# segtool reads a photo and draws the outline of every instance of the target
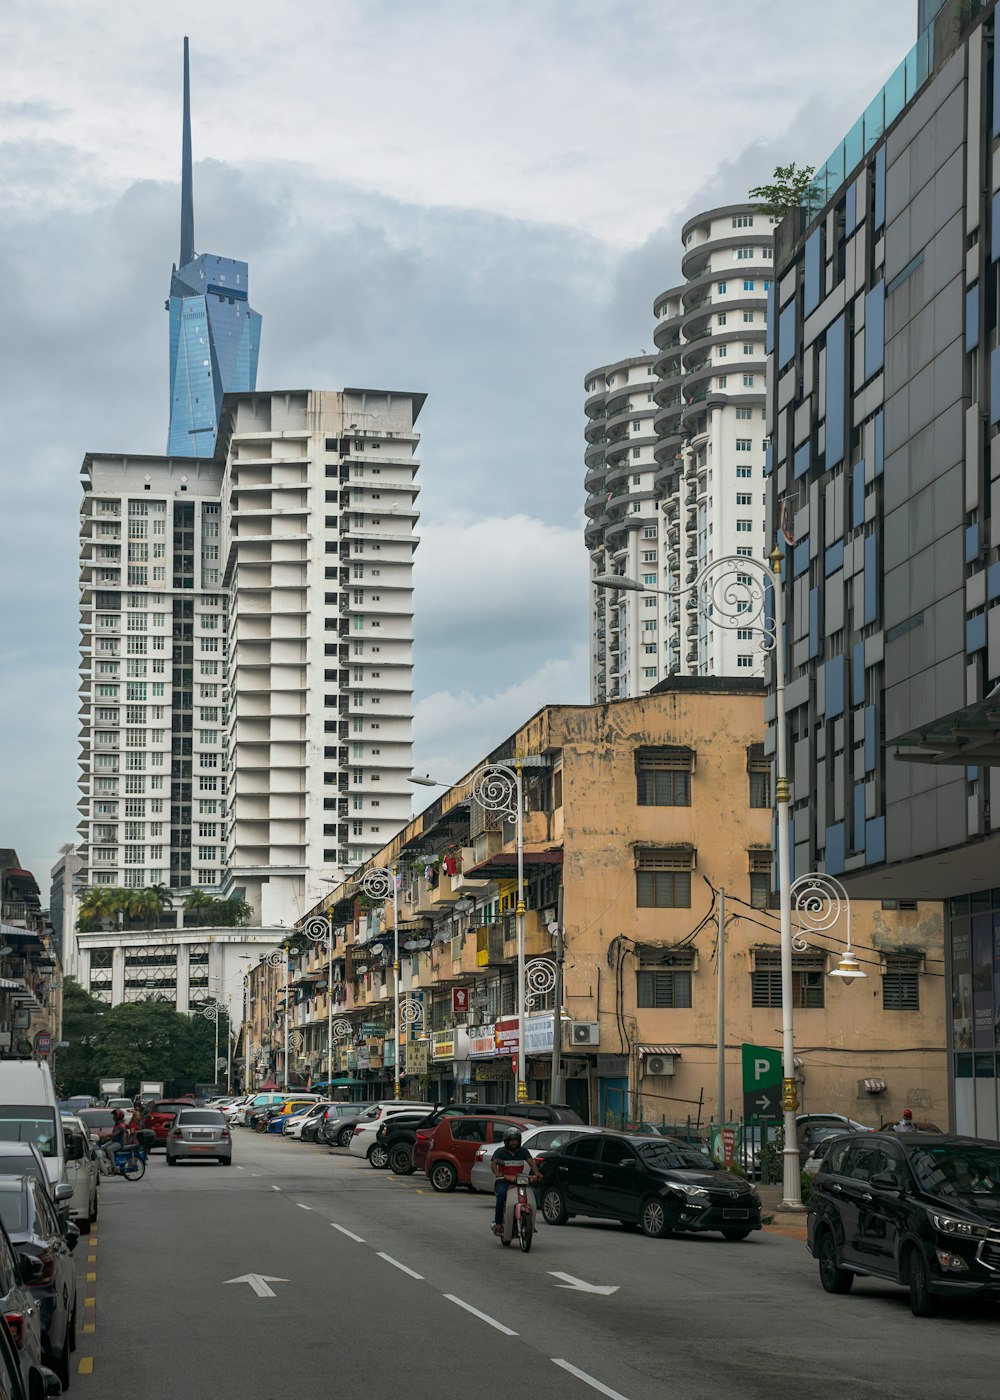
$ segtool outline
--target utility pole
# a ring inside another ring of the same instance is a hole
[[[726,1040],[725,1000],[726,980],[725,934],[725,890],[721,887],[718,893],[717,974],[717,1067],[716,1122],[720,1125],[726,1121],[726,1096],[725,1056]]]
[[[550,1103],[562,1103],[561,1072],[563,977],[564,951],[563,917],[564,899],[564,887],[561,882],[558,889],[555,940],[555,961],[556,973],[554,994],[552,1063],[550,1085]]]

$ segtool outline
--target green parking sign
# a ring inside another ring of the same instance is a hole
[[[782,1065],[782,1056],[780,1051],[767,1047],[742,1043],[743,1106],[744,1118],[749,1121],[756,1119],[776,1120],[781,1117]]]

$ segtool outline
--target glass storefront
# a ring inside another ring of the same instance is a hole
[[[997,1069],[1000,1052],[1000,887],[953,898],[948,901],[951,999],[949,1022],[951,1072],[954,1097],[954,1127],[957,1132],[992,1139],[1000,1138],[1000,1076]]]

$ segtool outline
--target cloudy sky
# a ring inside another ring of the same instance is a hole
[[[651,347],[652,298],[678,278],[680,223],[696,210],[738,200],[780,162],[821,163],[915,39],[916,0],[841,0],[831,6],[782,0],[310,0],[132,4],[119,0],[0,0],[0,408],[3,490],[0,776],[3,844],[13,845],[43,884],[60,845],[76,836],[78,471],[86,449],[163,451],[167,416],[167,322],[163,307],[178,240],[181,36],[191,35],[197,248],[250,260],[252,304],[264,314],[259,384],[273,388],[367,384],[425,390],[416,610],[416,768],[447,778],[464,771],[544,702],[587,698],[585,556],[582,544],[582,384],[588,368]]]

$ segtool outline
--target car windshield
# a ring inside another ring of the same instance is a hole
[[[34,1176],[40,1180],[44,1180],[37,1161],[29,1154],[7,1155],[0,1147],[0,1176]]]
[[[177,1123],[183,1125],[198,1125],[225,1126],[225,1119],[219,1111],[207,1110],[184,1110],[177,1114]]]
[[[27,1213],[25,1192],[19,1183],[9,1182],[0,1185],[0,1218],[9,1233],[27,1230]]]
[[[1000,1199],[1000,1148],[979,1144],[950,1143],[939,1146],[916,1146],[907,1154],[920,1188],[930,1194],[950,1198],[991,1196]]]
[[[717,1170],[717,1164],[706,1154],[691,1148],[683,1148],[666,1143],[662,1145],[656,1144],[645,1144],[640,1147],[640,1154],[644,1162],[656,1168],[676,1170]]]
[[[85,1109],[80,1111],[78,1115],[81,1120],[88,1128],[97,1129],[112,1127],[114,1123],[113,1113],[109,1110],[97,1109]]]
[[[52,1108],[42,1105],[36,1106],[19,1105],[15,1106],[0,1106],[0,1142],[32,1142],[45,1157],[54,1156],[57,1150],[56,1125],[56,1115]]]

